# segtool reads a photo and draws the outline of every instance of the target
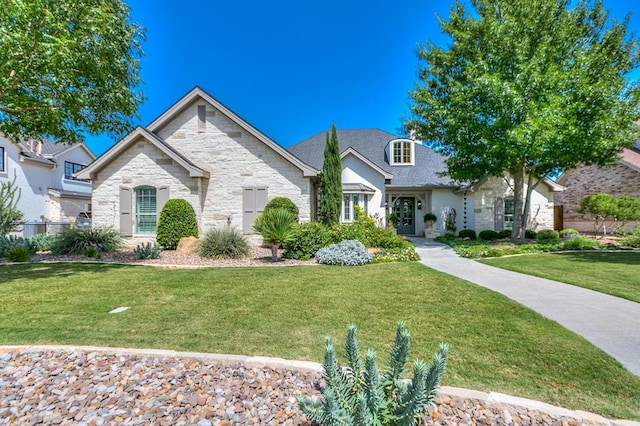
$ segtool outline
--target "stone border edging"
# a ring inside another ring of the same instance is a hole
[[[322,365],[317,362],[289,360],[271,357],[175,351],[171,350],[100,347],[94,346],[57,345],[6,345],[0,347],[0,354],[12,352],[64,351],[77,352],[98,352],[115,355],[163,356],[168,357],[190,358],[214,361],[224,365],[236,363],[242,363],[248,366],[261,368],[270,367],[316,372],[322,372]],[[489,404],[502,404],[521,407],[543,412],[556,416],[572,417],[578,421],[601,424],[612,426],[640,426],[640,422],[629,420],[611,420],[596,414],[579,410],[574,411],[542,402],[489,391],[488,393],[456,387],[441,386],[439,392],[450,397],[479,400]]]

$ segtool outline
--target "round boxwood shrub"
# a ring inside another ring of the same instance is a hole
[[[301,224],[294,230],[293,238],[285,242],[283,245],[284,250],[283,257],[293,259],[308,260],[315,256],[316,252],[321,248],[329,245],[331,241],[328,231],[325,225],[320,222],[310,222]]]
[[[156,240],[164,249],[175,250],[181,238],[191,236],[198,237],[198,229],[195,212],[192,206],[185,199],[170,199],[164,206],[160,214],[156,235]]]
[[[538,232],[537,237],[538,243],[543,244],[552,244],[560,241],[559,234],[557,231],[550,229],[545,229]]]
[[[577,230],[569,228],[565,229],[564,229],[559,232],[559,236],[562,238],[572,235],[578,236],[579,234],[579,232]]]
[[[493,241],[498,239],[499,237],[499,233],[493,230],[482,230],[478,235],[478,236],[481,240],[488,241]]]
[[[275,197],[267,203],[264,209],[264,212],[269,211],[267,210],[278,208],[282,208],[290,212],[295,219],[294,221],[298,223],[299,215],[299,210],[295,203],[290,199],[286,197]]]
[[[535,239],[537,238],[537,234],[535,231],[531,230],[525,230],[525,238],[528,239]]]
[[[507,229],[503,230],[502,230],[498,233],[500,238],[510,238],[512,234],[512,231]]]
[[[470,238],[468,239],[473,240],[477,239],[475,230],[471,229],[464,229],[459,232],[459,237],[462,238]]]

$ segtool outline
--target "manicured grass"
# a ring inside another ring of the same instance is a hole
[[[75,264],[0,265],[0,344],[76,344],[175,349],[179,350],[273,356],[294,359],[321,361],[325,334],[333,336],[338,347],[343,345],[347,323],[358,324],[361,349],[376,348],[382,363],[387,359],[397,320],[405,320],[412,335],[412,356],[430,359],[441,341],[450,343],[450,357],[443,384],[482,390],[492,390],[544,401],[569,408],[586,410],[616,417],[640,419],[640,378],[633,376],[609,356],[571,332],[498,294],[429,269],[418,263],[396,263],[351,267],[307,267],[164,270],[147,267]],[[119,306],[131,306],[129,310],[119,314],[106,313]]]
[[[640,252],[613,251],[609,252],[590,252],[541,254],[488,259],[483,259],[479,262],[514,271],[567,283],[623,298],[640,303]]]

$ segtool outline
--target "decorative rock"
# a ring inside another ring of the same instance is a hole
[[[200,244],[200,241],[196,237],[190,236],[192,237],[184,237],[180,239],[176,249],[176,254],[191,255],[198,253]]]

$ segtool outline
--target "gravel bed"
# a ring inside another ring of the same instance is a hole
[[[144,356],[132,354],[109,354],[93,351],[49,350],[26,350],[0,353],[0,425],[31,425],[35,424],[92,425],[120,424],[127,425],[296,425],[308,424],[296,405],[296,395],[319,396],[320,373],[267,367],[252,367],[237,363],[226,365],[209,360],[163,356]],[[423,418],[422,424],[447,426],[468,425],[523,425],[573,426],[598,423],[590,421],[583,422],[573,417],[562,417],[526,408],[440,395],[433,410]]]

